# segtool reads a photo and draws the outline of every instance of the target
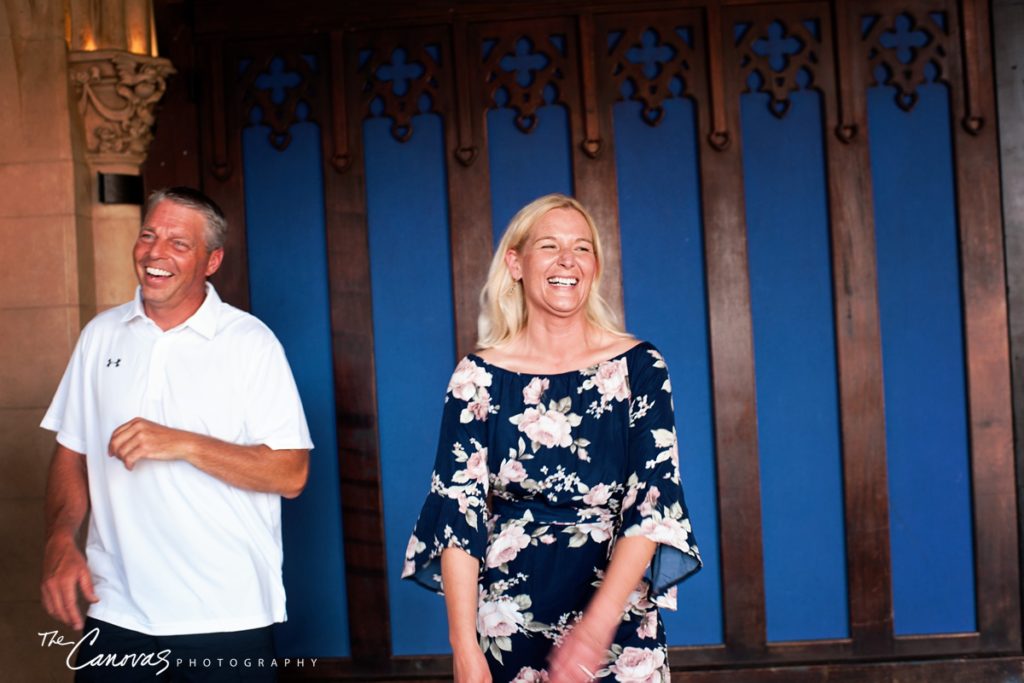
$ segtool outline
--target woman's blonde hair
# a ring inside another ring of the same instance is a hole
[[[597,267],[585,306],[586,319],[595,326],[615,334],[625,334],[622,325],[599,292],[604,260],[604,256],[598,231],[591,215],[575,198],[554,192],[536,199],[519,210],[509,223],[493,256],[486,282],[480,294],[480,315],[478,321],[478,348],[483,349],[502,345],[512,340],[527,324],[527,312],[523,289],[512,277],[505,260],[505,255],[509,249],[519,252],[526,243],[530,231],[540,218],[553,209],[572,209],[581,214],[590,228]]]

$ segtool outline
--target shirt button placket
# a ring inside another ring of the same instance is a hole
[[[143,409],[145,418],[153,420],[161,420],[160,407],[165,389],[166,373],[167,333],[162,333],[155,340],[151,350]]]

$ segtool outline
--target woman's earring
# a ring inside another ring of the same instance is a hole
[[[520,282],[517,280],[513,280],[509,287],[506,291],[506,296],[511,296],[515,293],[517,286]]]

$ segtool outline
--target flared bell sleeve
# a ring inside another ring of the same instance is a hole
[[[680,477],[671,383],[664,359],[655,347],[646,343],[645,353],[637,355],[629,367],[630,397],[626,491],[622,504],[619,537],[643,536],[655,542],[657,546],[646,576],[650,589],[650,598],[663,608],[675,609],[675,585],[701,568],[702,563],[685,504]]]
[[[483,563],[487,542],[487,502],[488,484],[487,421],[492,412],[489,389],[493,378],[487,370],[470,358],[465,358],[457,366],[448,385],[437,452],[429,490],[406,550],[402,578],[413,580],[432,591],[443,592],[440,558],[446,548],[460,548]]]

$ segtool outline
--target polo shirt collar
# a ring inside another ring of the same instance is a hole
[[[220,309],[221,300],[215,289],[211,283],[206,282],[206,297],[200,307],[183,325],[191,328],[208,339],[213,339],[217,329],[218,313]]]
[[[137,318],[146,318],[142,302],[141,293],[141,287],[137,285],[134,296],[124,315],[121,320],[121,322],[126,323]]]
[[[222,301],[211,283],[206,282],[206,296],[203,303],[195,313],[177,328],[189,327],[207,339],[213,339],[216,333],[219,312]],[[141,295],[141,287],[137,286],[133,300],[122,318],[122,322],[128,322],[137,318],[148,319],[145,313]]]

